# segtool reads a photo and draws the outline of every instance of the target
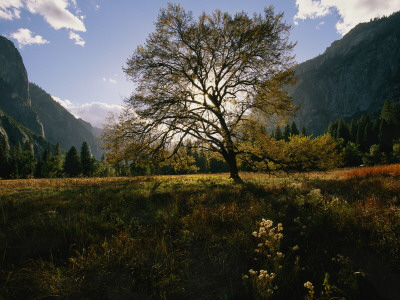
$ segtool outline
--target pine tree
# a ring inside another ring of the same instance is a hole
[[[338,123],[337,131],[336,136],[337,140],[338,138],[342,138],[345,142],[348,142],[350,139],[350,135],[348,127],[346,123],[343,118],[341,118]]]
[[[289,124],[287,124],[284,130],[283,134],[283,138],[287,143],[289,140],[289,138],[291,134],[291,129]]]
[[[367,149],[369,149],[372,144],[372,126],[370,122],[367,122],[364,131],[364,147]]]
[[[357,137],[357,127],[355,122],[354,119],[352,119],[350,124],[349,127],[350,141],[356,143]]]
[[[356,144],[360,145],[359,146],[359,148],[362,152],[366,152],[369,151],[369,148],[365,147],[364,140],[365,127],[367,122],[367,118],[365,116],[363,114],[357,122],[357,127]]]
[[[50,177],[60,177],[62,176],[63,168],[63,160],[61,152],[61,148],[59,143],[56,144],[55,154],[51,159]]]
[[[379,142],[380,150],[383,152],[388,153],[391,151],[392,147],[392,142],[393,140],[391,138],[392,135],[389,129],[390,127],[385,120],[386,119],[382,119],[380,124],[379,133]]]
[[[372,145],[375,144],[379,144],[379,129],[381,120],[382,119],[378,118],[373,122],[371,132],[370,144]]]
[[[206,151],[201,150],[198,154],[198,159],[196,162],[196,164],[199,168],[199,172],[201,173],[205,173],[209,172],[209,160],[205,152]]]
[[[293,120],[291,127],[291,135],[299,135],[300,132],[299,131],[295,122]]]
[[[41,159],[37,161],[36,168],[35,177],[46,178],[50,177],[51,169],[52,168],[51,163],[51,152],[49,149],[45,149],[43,155]]]
[[[10,148],[7,140],[5,136],[1,135],[0,138],[0,178],[8,178],[10,175],[10,158],[9,154]]]
[[[24,143],[24,146],[21,159],[21,161],[22,167],[20,172],[22,177],[27,178],[33,177],[35,169],[36,162],[34,156],[34,152],[32,143],[28,140]]]
[[[282,140],[283,138],[283,134],[280,127],[278,125],[275,130],[275,132],[274,136],[276,140]]]
[[[86,141],[84,141],[81,146],[80,157],[82,169],[82,172],[84,176],[90,176],[92,175],[94,170],[94,166],[91,153],[88,145]]]
[[[10,160],[10,175],[14,178],[19,178],[22,167],[22,160],[21,162],[22,156],[22,150],[21,145],[18,141],[11,149]]]
[[[303,125],[301,133],[301,136],[305,137],[308,136],[305,126]]]
[[[387,99],[384,103],[383,107],[382,108],[380,118],[386,121],[387,125],[388,123],[389,125],[394,123],[394,110],[392,105],[391,104],[389,99]]]
[[[337,138],[337,132],[338,122],[337,120],[334,122],[330,122],[328,126],[328,132],[333,138]]]
[[[64,171],[68,176],[73,177],[77,176],[82,173],[82,168],[80,158],[77,150],[73,145],[68,152],[67,152],[64,165]]]

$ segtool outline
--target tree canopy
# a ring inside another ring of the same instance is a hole
[[[274,116],[285,116],[294,110],[290,97],[284,87],[294,83],[292,49],[295,45],[288,40],[290,26],[283,22],[283,13],[275,14],[272,7],[265,8],[264,13],[250,17],[243,12],[232,15],[217,10],[209,15],[204,13],[197,18],[178,5],[168,4],[168,8],[162,9],[155,24],[156,30],[149,35],[144,45],[139,46],[128,60],[124,71],[135,84],[136,90],[126,101],[126,109],[116,123],[111,123],[106,127],[103,139],[105,147],[111,150],[111,156],[128,159],[138,162],[148,159],[163,159],[167,150],[171,155],[175,154],[188,138],[198,147],[220,153],[227,162],[233,179],[239,179],[236,156],[241,153],[239,145],[243,137],[247,137],[243,130],[249,123],[266,124],[267,120]]]

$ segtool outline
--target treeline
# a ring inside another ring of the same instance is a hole
[[[300,131],[294,121],[282,128],[278,126],[271,133],[264,129],[255,134],[250,128],[247,132],[252,132],[247,141],[240,145],[242,153],[239,158],[239,171],[274,171],[278,170],[293,171],[325,170],[343,166],[355,166],[363,164],[372,165],[400,162],[400,103],[392,105],[388,99],[384,105],[378,118],[372,121],[369,115],[363,115],[357,120],[352,120],[348,123],[343,118],[330,123],[326,134],[318,137],[309,136],[304,125]],[[157,164],[134,162],[127,158],[116,161],[112,159],[108,160],[105,154],[99,162],[91,154],[87,143],[83,142],[79,152],[74,146],[63,155],[58,143],[54,151],[46,149],[40,158],[34,156],[32,144],[28,141],[22,146],[18,143],[10,148],[5,138],[0,137],[0,178],[44,178],[85,176],[90,177],[152,175],[154,174],[169,175],[204,173],[215,173],[228,172],[229,168],[222,156],[208,151],[202,147],[187,140],[176,155]]]
[[[393,104],[388,99],[383,105],[380,116],[373,121],[369,115],[363,115],[357,120],[352,119],[348,124],[343,118],[330,123],[328,129],[328,133],[335,138],[338,144],[339,151],[343,154],[344,164],[347,166],[354,166],[363,164],[372,165],[392,163],[396,163],[400,162],[400,103]]]
[[[10,148],[4,136],[0,136],[0,178],[7,179],[32,178],[48,178],[65,177],[90,176],[103,177],[117,175],[116,167],[109,163],[104,154],[99,162],[91,154],[87,142],[83,142],[80,149],[80,154],[74,146],[66,154],[62,154],[60,146],[58,142],[53,153],[51,149],[45,149],[42,156],[39,157],[35,156],[32,143],[28,140],[22,146],[19,142]]]
[[[341,154],[337,150],[337,145],[335,140],[331,136],[327,134],[314,138],[308,136],[305,127],[300,132],[294,121],[290,125],[286,125],[282,130],[279,126],[270,134],[266,129],[256,130],[249,129],[244,133],[249,136],[239,145],[238,170],[244,172],[295,171],[326,170],[342,166]],[[158,164],[149,164],[141,167],[132,162],[130,169],[131,174],[135,175],[154,174],[178,174],[211,173],[229,172],[229,167],[221,155],[204,150],[204,145],[194,145],[190,140],[186,140],[176,155]],[[167,152],[166,157],[172,153]]]

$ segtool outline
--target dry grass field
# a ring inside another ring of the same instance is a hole
[[[224,175],[153,176],[125,178],[79,178],[12,180],[0,181],[0,299],[46,299],[61,298],[76,299],[351,299],[398,299],[400,274],[400,188],[399,165],[377,168],[361,168],[301,174],[280,174],[274,175],[242,173],[244,184],[235,184]]]

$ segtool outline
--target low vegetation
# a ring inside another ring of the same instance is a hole
[[[359,169],[324,173],[308,173],[289,177],[242,173],[243,184],[234,184],[227,174],[219,175],[158,176],[127,178],[115,178],[40,179],[0,181],[0,298],[9,299],[35,298],[145,299],[334,299],[396,298],[400,293],[399,283],[400,265],[400,212],[399,208],[400,178],[390,172],[380,176],[350,175]]]

